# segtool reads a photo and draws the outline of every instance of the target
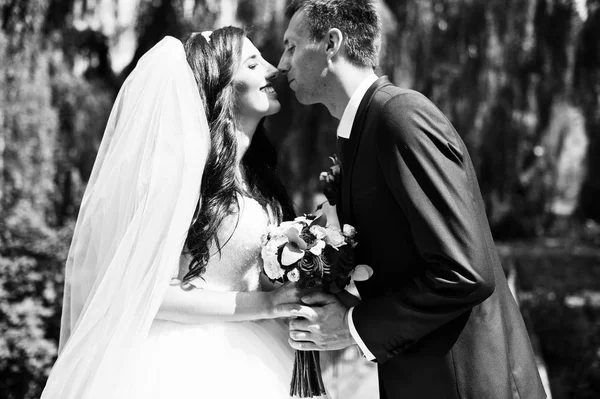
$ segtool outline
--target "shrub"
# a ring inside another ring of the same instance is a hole
[[[557,294],[547,291],[539,291],[523,297],[522,304],[522,310],[531,322],[532,326],[538,337],[542,355],[547,365],[553,399],[566,399],[570,398],[585,399],[596,399],[600,390],[600,309],[587,302],[582,306],[569,306],[566,295],[562,293]]]
[[[29,207],[24,204],[14,209],[14,213],[0,223],[0,315],[0,397],[9,399],[38,398],[57,354],[57,344],[59,333],[63,284],[63,270],[72,231],[71,226],[56,230],[48,228]]]

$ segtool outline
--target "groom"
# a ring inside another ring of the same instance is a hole
[[[545,398],[528,335],[517,305],[510,292],[492,239],[474,169],[465,145],[446,117],[426,98],[418,92],[396,87],[385,77],[378,78],[372,71],[377,63],[380,38],[380,22],[372,0],[294,0],[288,9],[289,25],[284,37],[285,51],[278,65],[301,104],[323,103],[340,122],[337,133],[341,143],[342,193],[338,211],[341,222],[354,225],[358,230],[357,263],[370,265],[375,272],[371,279],[357,285],[362,301],[349,310],[332,295],[317,293],[303,298],[304,305],[289,305],[301,317],[290,322],[290,342],[294,348],[302,350],[331,350],[357,344],[368,359],[378,363],[380,398],[457,398],[489,399],[496,398]]]

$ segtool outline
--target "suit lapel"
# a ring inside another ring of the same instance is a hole
[[[342,223],[353,223],[351,217],[351,197],[350,199],[352,175],[354,169],[355,161],[359,145],[364,128],[364,123],[366,119],[367,112],[375,93],[382,87],[390,83],[387,76],[381,77],[370,86],[360,104],[352,127],[350,138],[347,140],[344,139],[342,145],[342,208]]]

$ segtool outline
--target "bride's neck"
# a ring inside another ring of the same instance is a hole
[[[237,143],[237,159],[235,175],[236,175],[236,179],[241,186],[245,189],[245,183],[246,179],[244,165],[242,164],[242,160],[248,149],[251,143],[252,136],[243,131],[239,130],[236,131]]]
[[[237,161],[240,165],[242,159],[250,146],[251,142],[260,120],[253,120],[245,119],[240,121],[240,129],[236,131],[237,143]]]
[[[238,165],[240,164],[249,147],[251,143],[252,137],[254,132],[252,132],[252,135],[249,135],[245,132],[239,130],[236,132],[237,142],[237,161]]]

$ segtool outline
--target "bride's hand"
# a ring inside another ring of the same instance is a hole
[[[275,289],[269,292],[270,298],[269,314],[272,318],[285,317],[289,315],[281,315],[276,311],[280,305],[289,304],[297,304],[301,303],[301,298],[309,293],[314,291],[314,289],[301,289],[297,283],[288,281]]]

